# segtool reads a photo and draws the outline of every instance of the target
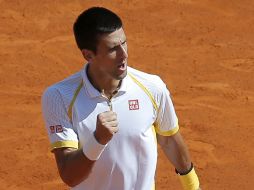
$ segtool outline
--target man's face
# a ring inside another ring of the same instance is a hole
[[[127,46],[126,37],[124,32],[122,28],[119,29],[109,34],[104,34],[99,37],[97,46],[97,50],[96,54],[93,54],[93,57],[91,61],[92,67],[98,71],[96,71],[103,79],[104,77],[119,80],[123,79],[126,76],[127,72],[127,60],[128,56],[127,51]]]

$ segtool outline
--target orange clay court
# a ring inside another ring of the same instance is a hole
[[[179,120],[182,134],[188,146],[199,177],[203,190],[249,190],[254,189],[254,37],[254,0],[148,0],[144,1],[132,0],[83,0],[64,1],[46,0],[42,1],[26,0],[0,0],[0,115],[1,125],[0,140],[1,144],[0,153],[0,190],[65,190],[69,188],[60,181],[53,155],[50,151],[48,139],[42,118],[40,101],[43,90],[51,84],[56,82],[81,69],[84,63],[83,57],[76,46],[72,32],[72,24],[81,11],[92,6],[104,6],[114,11],[120,15],[123,21],[128,40],[129,56],[129,65],[146,72],[160,75],[170,89]],[[158,190],[181,190],[180,183],[174,172],[174,168],[167,162],[165,157],[159,148],[159,159],[156,182]]]

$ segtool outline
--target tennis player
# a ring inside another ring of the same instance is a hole
[[[51,149],[55,156],[59,172],[63,181],[74,190],[155,190],[155,175],[157,159],[157,143],[161,146],[167,157],[174,166],[184,190],[199,190],[199,181],[190,158],[187,148],[179,131],[178,121],[170,95],[169,91],[163,81],[157,76],[142,72],[128,66],[127,40],[121,20],[116,14],[109,10],[101,7],[93,7],[81,13],[74,24],[74,33],[77,44],[87,62],[82,70],[63,80],[47,88],[42,97],[43,112],[48,133],[51,144]],[[170,189],[170,183],[167,188]]]

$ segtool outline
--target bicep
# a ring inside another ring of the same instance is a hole
[[[175,146],[180,146],[184,144],[183,138],[182,137],[179,131],[176,132],[176,133],[170,136],[164,136],[157,134],[157,138],[158,142],[162,148],[172,148],[170,149],[177,147]]]
[[[72,187],[80,183],[87,178],[95,162],[88,159],[84,154],[82,149],[70,148],[58,148],[53,150],[53,152],[55,155],[56,160],[59,173],[62,179],[68,186]],[[75,171],[74,173],[72,172]]]
[[[182,144],[182,138],[180,133],[178,130],[178,132],[171,136],[167,136],[157,135],[158,145],[159,143],[163,151],[171,162],[174,164],[177,160],[177,156],[179,151],[180,151]]]
[[[75,148],[57,148],[51,151],[54,153],[56,162],[57,164],[58,169],[60,174],[62,174],[66,165],[68,158],[70,155],[71,154],[72,154],[78,150]]]

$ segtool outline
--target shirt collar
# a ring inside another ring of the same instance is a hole
[[[81,73],[83,81],[83,84],[87,92],[91,98],[101,97],[101,93],[93,86],[89,80],[87,75],[87,71],[89,63],[88,63],[86,64],[85,64],[84,68]],[[129,77],[128,75],[123,79],[122,80],[121,85],[118,91],[117,96],[123,95],[127,90],[127,82],[129,81]]]

